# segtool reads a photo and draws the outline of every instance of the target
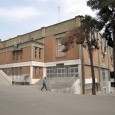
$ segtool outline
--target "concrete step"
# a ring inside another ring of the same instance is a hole
[[[76,77],[73,78],[69,77],[51,77],[46,79],[47,88],[51,90],[52,89],[57,90],[61,89],[60,90],[62,89],[65,90],[66,88],[70,88],[76,80]],[[34,85],[39,85],[37,86],[42,87],[42,79],[41,79]]]

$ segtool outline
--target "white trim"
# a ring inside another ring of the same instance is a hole
[[[81,64],[81,63],[80,59],[75,59],[77,60],[71,60],[63,61],[59,61],[53,62],[45,63],[45,67],[49,67],[56,66],[56,64],[64,63],[64,65],[70,65]]]
[[[75,59],[77,60],[72,60],[62,61],[48,62],[49,63],[37,62],[33,61],[27,62],[16,63],[8,64],[0,65],[0,68],[7,68],[20,67],[31,66],[35,66],[48,67],[56,66],[56,64],[63,63],[65,64],[63,65],[70,65],[81,64],[81,63],[80,59]]]

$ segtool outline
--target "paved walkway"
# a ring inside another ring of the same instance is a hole
[[[73,94],[61,93],[46,91],[40,91],[40,89],[36,86],[12,86],[6,87],[0,86],[0,115],[115,115],[115,95],[98,95],[94,96],[90,95],[77,95]]]

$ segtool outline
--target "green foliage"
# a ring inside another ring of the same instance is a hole
[[[110,21],[115,20],[115,0],[88,0],[87,3],[88,6],[92,8],[90,9],[97,10],[98,10],[97,17],[98,15],[99,19],[105,23],[108,21]]]
[[[91,9],[95,10],[99,10],[98,11],[97,15],[100,20],[103,24],[101,25],[105,26],[105,37],[108,41],[108,45],[111,47],[113,47],[113,58],[114,72],[115,70],[115,0],[88,0],[87,3],[88,6],[92,8]],[[110,25],[112,29],[111,30],[113,31],[110,31],[107,23],[112,24]],[[114,73],[114,83],[115,81],[115,71]],[[111,38],[111,34],[112,32],[112,36]]]
[[[95,10],[99,10],[103,8],[108,7],[111,9],[113,9],[115,6],[115,0],[88,0],[87,3],[88,6],[92,8],[91,9]]]
[[[113,42],[115,45],[115,0],[88,0],[87,3],[88,6],[92,8],[90,9],[97,10],[98,10],[97,16],[98,16],[100,23],[99,21],[100,25],[98,26],[99,30],[105,26],[104,36],[105,34],[104,38],[105,37],[108,41],[109,44],[108,45],[112,47],[113,45],[114,47]],[[109,40],[108,37],[109,36],[111,36],[107,33],[112,33],[109,31],[110,32],[105,31],[108,29],[109,30],[106,24],[108,23],[108,21],[110,25],[111,23],[111,26],[112,30],[111,28],[113,35],[113,39],[112,41],[112,37],[109,37]],[[115,48],[114,49],[115,51]]]
[[[91,16],[86,15],[85,17],[81,19],[81,26],[72,30],[70,30],[70,31],[66,33],[65,37],[63,37],[62,41],[62,45],[66,46],[65,47],[63,50],[63,52],[66,52],[73,47],[74,43],[79,44],[83,44],[84,47],[86,47],[86,45],[91,45],[86,43],[88,42],[84,42],[90,39],[89,35],[92,30],[92,29],[96,29],[98,24],[99,24],[97,20],[96,19],[91,17]],[[95,49],[99,49],[98,42],[98,40],[96,39],[91,43],[94,45]]]

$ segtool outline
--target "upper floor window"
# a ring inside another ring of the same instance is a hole
[[[64,57],[65,55],[64,51],[63,53],[62,51],[64,47],[65,46],[61,44],[61,38],[57,38],[57,57]]]
[[[18,60],[18,52],[17,51],[13,51],[13,60]]]
[[[41,59],[42,48],[39,48],[39,59]]]
[[[113,49],[109,47],[110,57],[110,61],[112,65],[113,63]]]
[[[35,58],[37,58],[41,59],[42,53],[42,48],[35,47]]]
[[[35,58],[37,58],[37,53],[38,47],[35,47]]]
[[[23,55],[23,50],[24,49],[20,50],[20,59],[22,59]]]

